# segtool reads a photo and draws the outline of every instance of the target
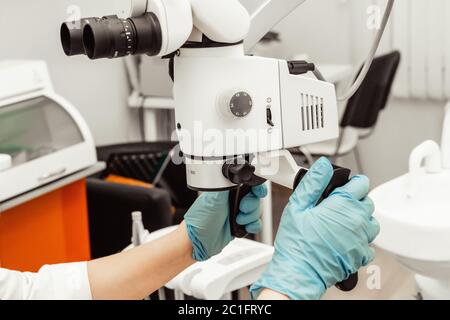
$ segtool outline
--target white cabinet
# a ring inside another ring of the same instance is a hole
[[[10,160],[9,166],[4,170],[0,170],[0,202],[4,201],[93,165],[97,162],[95,147],[90,131],[78,111],[67,101],[54,93],[48,78],[46,67],[41,62],[15,63],[16,68],[6,64],[0,65],[0,83],[5,83],[5,79],[10,79],[7,95],[6,85],[0,87],[0,154],[9,156]],[[40,85],[36,85],[36,79],[47,79]]]

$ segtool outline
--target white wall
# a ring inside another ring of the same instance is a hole
[[[308,0],[276,27],[276,31],[280,32],[280,36],[284,44],[277,50],[276,54],[282,57],[287,58],[292,57],[293,53],[307,53],[311,59],[317,62],[336,63],[347,63],[351,62],[352,47],[352,40],[350,36],[352,25],[352,12],[349,3],[339,0]]]
[[[355,68],[364,60],[367,53],[368,39],[374,32],[366,28],[366,8],[361,7],[359,0],[309,0],[277,27],[284,42],[278,48],[276,54],[289,57],[296,53],[307,53],[315,62],[328,63],[352,63]],[[374,186],[407,172],[409,154],[415,146],[428,139],[440,141],[445,101],[435,101],[391,99],[386,111],[382,113],[375,134],[368,140],[361,142],[360,147],[366,174],[370,177]],[[354,159],[350,155],[344,159],[346,166],[355,168]]]
[[[362,156],[363,163],[367,173],[370,177],[373,185],[377,185],[408,171],[408,164],[409,156],[413,148],[428,139],[430,139],[440,142],[441,138],[442,126],[444,111],[443,103],[439,102],[427,101],[403,100],[394,98],[388,107],[387,111],[381,114],[380,120],[374,135],[367,140],[360,143],[360,149]],[[347,157],[347,163],[350,163],[352,157]]]
[[[7,59],[42,59],[47,61],[56,91],[74,104],[79,110],[87,121],[92,131],[97,144],[106,144],[126,141],[135,132],[131,122],[132,118],[126,104],[128,91],[123,64],[120,60],[112,61],[108,60],[92,62],[84,57],[69,58],[64,55],[59,40],[59,29],[61,22],[66,20],[69,15],[66,11],[69,6],[76,2],[80,7],[82,16],[102,15],[109,14],[107,5],[112,0],[79,0],[75,1],[61,0],[2,0],[0,4],[0,26],[3,31],[0,43],[0,60]]]

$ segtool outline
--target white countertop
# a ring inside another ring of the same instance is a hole
[[[37,198],[75,182],[102,171],[106,168],[106,164],[103,162],[99,162],[92,166],[57,180],[18,196],[0,203],[0,214],[5,211]]]

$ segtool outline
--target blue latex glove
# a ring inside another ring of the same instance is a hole
[[[333,167],[327,159],[321,158],[311,168],[291,197],[283,215],[275,243],[275,253],[273,259],[261,277],[251,288],[252,297],[256,298],[264,287],[286,295],[292,299],[301,300],[317,300],[325,293],[327,289],[344,280],[374,259],[375,253],[369,245],[379,233],[379,224],[372,216],[374,209],[373,202],[367,197],[369,190],[369,179],[364,176],[356,176],[344,187],[336,189],[330,196],[317,206],[316,205],[333,175]]]
[[[204,261],[220,253],[223,249],[233,238],[231,234],[229,219],[229,192],[223,192],[203,193],[194,203],[185,216],[188,235],[193,245],[193,258],[197,261]],[[260,217],[260,199],[267,195],[267,191],[266,186],[262,185],[253,188],[251,193],[242,199],[240,206],[240,212],[237,217],[237,223],[245,227],[248,233],[255,234],[259,233],[262,227]]]

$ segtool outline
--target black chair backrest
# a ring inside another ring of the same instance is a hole
[[[107,182],[99,179],[87,179],[87,196],[88,200],[91,255],[93,259],[102,257],[117,253],[129,245],[131,241],[132,229],[132,223],[131,212],[136,211],[142,212],[143,218],[143,223],[146,229],[152,232],[172,225],[173,218],[171,201],[169,193],[164,190],[156,188],[150,189]]]
[[[173,142],[158,142],[156,143],[131,143],[119,145],[106,146],[97,148],[98,160],[107,162],[107,169],[103,172],[103,176],[114,174],[129,178],[135,179],[149,183],[153,183],[155,178],[162,166],[171,149],[177,144]]]
[[[110,174],[114,174],[151,183],[160,169],[170,151],[178,144],[175,142],[152,142],[150,143],[130,143],[119,145],[106,146],[97,148],[98,160],[107,162],[107,169],[98,178],[103,178]],[[160,181],[157,186],[167,190],[170,194],[175,207],[188,209],[197,198],[197,192],[191,190],[187,188],[186,175],[186,168],[184,163],[178,164],[170,161],[164,171]]]
[[[352,98],[348,102],[343,118],[341,122],[341,127],[345,127],[349,126],[357,128],[363,128],[365,129],[374,127],[377,122],[380,111],[385,108],[391,91],[392,86],[401,58],[400,52],[394,50],[394,52],[381,56],[375,58],[367,75],[361,86]]]

